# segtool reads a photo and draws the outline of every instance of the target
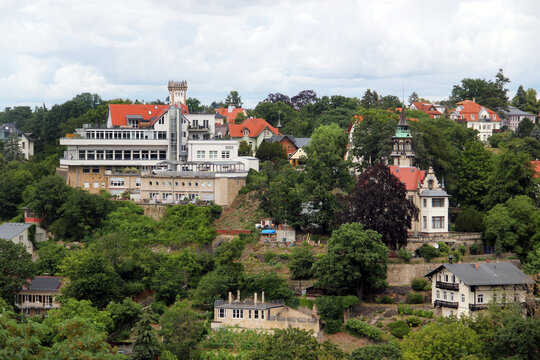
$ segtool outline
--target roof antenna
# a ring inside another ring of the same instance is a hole
[[[402,91],[402,99],[403,107],[405,107],[404,94],[404,81],[402,85],[403,86]]]

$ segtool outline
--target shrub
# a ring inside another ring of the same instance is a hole
[[[412,327],[416,327],[422,324],[422,320],[419,318],[415,316],[412,316],[408,318],[407,317],[406,321],[408,325],[408,326]]]
[[[467,250],[466,246],[462,244],[462,245],[459,246],[458,249],[462,256],[463,254],[463,257],[466,253],[466,249]]]
[[[377,326],[378,328],[382,328],[383,327],[383,323],[379,321],[378,323],[377,321]]]
[[[409,263],[412,257],[412,252],[409,251],[403,248],[401,249],[399,249],[397,253],[398,258],[402,259],[405,263]]]
[[[484,232],[484,228],[483,223],[484,214],[474,209],[470,208],[459,213],[456,219],[455,224],[455,230],[461,232]]]
[[[325,332],[329,334],[333,334],[341,331],[342,320],[326,320],[325,325]]]
[[[382,360],[402,360],[401,352],[400,348],[393,344],[387,343],[383,344],[379,344],[363,346],[353,351],[351,355],[351,360],[375,360],[373,359]]]
[[[413,290],[418,291],[424,291],[428,285],[429,284],[427,280],[423,278],[416,278],[411,281],[411,286]]]
[[[343,309],[346,309],[352,306],[357,305],[358,305],[360,301],[359,300],[357,296],[352,295],[349,295],[342,297],[342,305]]]
[[[268,251],[264,253],[264,259],[266,263],[270,263],[275,261],[276,255],[276,254],[270,251]]]
[[[404,315],[409,315],[413,314],[413,310],[411,306],[407,305],[398,305],[398,310],[399,314]]]
[[[376,301],[377,302],[385,304],[391,304],[395,303],[395,299],[387,295],[385,295],[380,298],[377,298]]]
[[[424,298],[422,294],[414,293],[410,293],[408,294],[407,295],[407,303],[410,304],[421,304],[424,302]]]
[[[429,262],[434,258],[438,256],[439,254],[438,250],[436,249],[432,246],[427,244],[424,244],[414,252],[420,257],[424,257],[425,261]]]
[[[370,339],[377,340],[381,340],[383,334],[381,330],[376,327],[362,321],[353,318],[348,320],[345,325],[345,329],[353,335],[359,337],[366,337]]]
[[[434,314],[433,315],[433,311],[423,310],[415,310],[411,312],[413,315],[422,317],[427,318],[433,318]]]
[[[279,257],[283,260],[288,260],[290,257],[290,255],[286,253],[282,253],[284,254],[280,254]]]
[[[390,323],[387,325],[392,335],[400,339],[401,339],[410,332],[410,329],[406,322],[402,320],[401,320],[394,322]]]
[[[438,249],[439,253],[441,256],[445,256],[449,254],[450,254],[451,250],[449,246],[444,242],[441,241],[437,243],[439,247]]]
[[[313,300],[305,298],[306,297],[301,297],[299,300],[300,306],[305,307],[311,309],[313,309],[313,307],[315,303]]]

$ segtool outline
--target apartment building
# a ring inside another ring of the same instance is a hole
[[[494,131],[498,131],[501,127],[501,119],[496,112],[476,103],[476,102],[469,100],[463,100],[465,101],[458,102],[456,108],[450,110],[450,119],[460,123],[465,123],[467,127],[477,130],[479,140],[486,142],[492,136]]]

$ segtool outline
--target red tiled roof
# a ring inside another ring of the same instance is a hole
[[[244,129],[249,129],[249,137],[257,137],[263,130],[267,128],[276,135],[278,134],[278,129],[272,126],[265,120],[261,118],[248,118],[240,124],[229,124],[229,133],[231,137],[244,137],[243,133]]]
[[[228,108],[222,107],[223,108],[218,108],[214,110],[221,115],[226,117],[226,122],[230,123],[234,123],[234,121],[239,114],[245,114],[245,110],[242,108],[234,108],[230,113]]]
[[[360,115],[353,115],[354,118],[350,123],[347,130],[348,135],[352,130],[353,126],[359,122],[363,121],[363,117]]]
[[[131,115],[142,116],[144,122],[147,122],[150,126],[168,111],[170,105],[155,105],[133,104],[109,104],[109,112],[113,126],[127,126],[127,116]],[[186,105],[182,104],[182,113],[188,113],[188,109]]]
[[[407,190],[417,190],[420,183],[423,179],[426,171],[420,170],[415,167],[401,167],[392,165],[389,166],[391,173],[397,177],[401,182],[405,184]]]
[[[540,173],[540,160],[535,160],[531,161],[532,166],[535,171],[535,173],[534,177],[537,178],[539,177]]]
[[[479,113],[484,107],[489,114],[492,121],[501,121],[501,120],[494,111],[476,103],[470,100],[465,100],[457,103],[457,105],[463,106],[463,108],[461,111],[456,111],[457,107],[451,110],[450,109],[450,113],[456,112],[460,115],[458,120],[465,121],[479,121]],[[471,115],[475,115],[473,120]]]
[[[421,111],[427,114],[432,118],[436,115],[442,115],[431,103],[427,102],[413,102],[413,104],[417,110]]]

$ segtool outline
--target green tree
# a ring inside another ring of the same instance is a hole
[[[60,267],[62,274],[70,279],[69,283],[63,287],[63,293],[67,296],[80,300],[84,299],[89,300],[98,308],[103,308],[112,300],[118,299],[123,290],[123,283],[110,262],[104,254],[83,250],[84,251],[75,252],[66,257]]]
[[[18,209],[23,201],[23,193],[26,187],[31,184],[33,177],[29,171],[25,169],[24,164],[16,162],[10,162],[0,173],[0,219],[10,219],[17,215]]]
[[[17,161],[24,161],[24,155],[19,145],[19,139],[17,134],[13,134],[8,137],[5,144],[4,143],[3,155],[6,162]]]
[[[532,113],[536,115],[539,113],[540,107],[540,101],[538,101],[537,97],[537,93],[535,89],[531,88],[527,90],[526,96],[526,100],[525,111]]]
[[[198,344],[207,332],[207,324],[203,316],[193,311],[187,301],[181,301],[177,300],[171,307],[164,312],[160,319],[161,330],[159,331],[159,335],[162,336],[164,348],[174,354],[179,360],[195,358]]]
[[[292,279],[297,280],[309,279],[313,276],[312,267],[315,261],[312,249],[306,241],[302,246],[299,246],[292,249],[290,258],[289,267]]]
[[[141,306],[129,298],[124,298],[123,302],[117,302],[113,301],[105,308],[110,314],[114,325],[110,332],[110,338],[117,339],[126,339],[130,335],[132,327],[136,324],[141,316],[142,312]]]
[[[248,360],[296,360],[300,359],[313,360],[323,359],[330,360],[343,360],[349,357],[335,345],[327,341],[323,343],[318,343],[316,338],[304,330],[292,328],[284,330],[279,329],[275,330],[273,334],[264,339],[254,352],[248,355]]]
[[[204,207],[189,204],[185,205],[177,205],[168,207],[165,217],[161,221],[160,226],[163,231],[159,234],[159,238],[168,244],[180,245],[191,244],[205,245],[211,242],[216,236],[216,230],[212,223],[221,213],[221,207],[217,206],[208,206]]]
[[[382,164],[377,164],[364,170],[359,177],[355,187],[344,200],[344,208],[342,216],[342,222],[352,221],[363,224],[365,228],[378,232],[382,237],[383,243],[393,250],[406,246],[407,242],[407,233],[413,222],[418,216],[418,209],[407,197],[407,191],[404,184],[390,172],[389,168]]]
[[[42,344],[41,340],[44,334],[48,331],[47,327],[37,322],[31,320],[23,322],[17,320],[14,313],[3,308],[0,312],[0,359],[24,360],[31,359],[40,359],[45,357],[47,350]]]
[[[36,264],[39,274],[47,273],[53,276],[55,276],[59,273],[60,269],[60,265],[65,257],[68,256],[69,250],[62,245],[58,245],[55,241],[50,240],[50,241],[43,242],[38,244],[38,252],[39,258]]]
[[[262,273],[245,273],[241,286],[243,295],[252,296],[255,292],[260,293],[263,291],[265,292],[265,299],[270,300],[285,300],[285,303],[290,306],[296,306],[298,303],[293,291],[290,289],[286,280],[274,272],[266,272]]]
[[[205,310],[210,310],[213,308],[215,300],[226,298],[228,291],[233,289],[236,284],[233,277],[226,273],[224,273],[218,270],[215,270],[204,275],[200,280],[197,288],[192,291],[191,299],[192,299],[194,305]]]
[[[264,119],[273,126],[277,126],[279,121],[282,126],[286,128],[290,123],[298,118],[299,114],[292,106],[282,102],[268,102],[264,101],[258,103],[253,112],[253,116],[258,117]]]
[[[455,231],[462,232],[484,232],[484,228],[483,224],[484,214],[477,210],[473,208],[467,208],[458,214],[455,223]]]
[[[283,159],[287,159],[287,155],[285,150],[282,145],[278,142],[267,142],[265,141],[260,144],[256,151],[256,157],[262,162],[266,161],[270,161],[274,162]]]
[[[331,292],[343,293],[354,292],[361,299],[365,289],[377,289],[385,286],[387,264],[388,248],[381,242],[381,235],[372,230],[365,230],[362,224],[355,223],[351,224],[344,224],[334,231],[328,242],[328,253],[315,263],[313,271],[319,285]]]
[[[500,113],[503,110],[508,110],[508,102],[507,89],[505,89],[506,84],[510,82],[508,78],[504,76],[502,68],[499,70],[495,77],[495,81],[482,79],[473,79],[467,78],[462,80],[460,85],[454,85],[450,98],[451,102],[456,103],[463,100],[474,100],[479,104]]]
[[[154,275],[152,281],[152,289],[156,291],[156,299],[165,301],[168,304],[172,304],[178,294],[185,298],[187,295],[187,289],[196,287],[200,278],[203,274],[204,268],[201,262],[201,258],[195,252],[193,248],[187,248],[177,254],[169,256],[163,264],[159,268]]]
[[[517,129],[516,131],[516,135],[521,138],[527,137],[531,136],[533,130],[535,126],[535,125],[530,119],[526,118],[524,118],[519,124]]]
[[[239,145],[238,151],[238,155],[241,156],[253,156],[253,151],[251,147],[245,140],[242,140]]]
[[[361,106],[364,108],[369,109],[376,108],[380,108],[380,103],[381,101],[379,96],[375,90],[371,91],[371,89],[367,89],[364,94],[364,95],[361,100]]]
[[[159,356],[160,352],[159,344],[151,324],[151,317],[149,313],[145,311],[142,316],[141,320],[137,324],[135,328],[135,341],[133,345],[133,351],[132,358],[135,360],[154,360],[156,356]]]
[[[20,291],[22,286],[28,284],[28,279],[32,279],[35,274],[35,267],[31,260],[31,256],[26,250],[22,244],[16,244],[8,240],[0,239],[0,296],[8,303],[13,304],[15,294]]]
[[[437,360],[442,360],[447,359],[451,360],[468,359],[478,359],[482,358],[482,343],[477,333],[464,325],[457,323],[432,323],[415,332],[411,332],[401,343],[401,348],[404,360],[430,359]]]
[[[33,186],[28,189],[24,194],[25,203],[30,208],[42,214],[43,214],[43,225],[47,227],[53,224],[60,217],[61,211],[59,211],[73,189],[66,185],[64,181],[61,177],[54,175],[50,175],[41,179]]]
[[[418,95],[414,90],[412,94],[411,92],[411,94],[408,98],[408,99],[409,104],[413,104],[411,103],[415,102],[419,101],[419,99]]]
[[[241,108],[242,106],[242,101],[238,91],[234,90],[230,92],[225,99],[224,103],[228,106],[233,105],[238,108]]]
[[[102,241],[98,241],[103,247],[116,248],[118,240],[113,243],[107,240],[106,236],[112,233],[116,233],[124,235],[131,242],[135,245],[146,245],[156,238],[158,230],[158,223],[153,218],[144,215],[144,210],[139,206],[131,202],[123,202],[121,206],[107,214],[98,233],[105,237]],[[119,249],[120,253],[125,250]],[[120,244],[125,244],[121,240]]]
[[[527,95],[522,85],[520,85],[517,90],[516,94],[512,100],[512,105],[520,109],[521,110],[526,111],[526,104],[527,100],[526,95]]]
[[[314,132],[310,143],[306,146],[307,160],[304,172],[303,192],[308,213],[308,223],[324,232],[328,231],[332,226],[334,215],[339,207],[336,199],[333,193],[335,190],[347,192],[353,186],[353,180],[349,172],[349,162],[344,160],[347,138],[346,133],[335,124],[319,126]]]
[[[395,131],[397,123],[397,115],[381,110],[363,110],[359,113],[364,119],[357,123],[354,128],[352,143],[352,154],[362,161],[359,167],[363,168],[372,164],[383,161],[388,158],[392,149],[392,137]]]
[[[458,204],[464,207],[471,206],[477,209],[482,209],[482,199],[489,190],[490,186],[489,179],[494,173],[495,169],[495,165],[493,155],[483,147],[481,143],[476,141],[467,143],[463,152],[459,153],[458,157],[456,173],[456,186],[454,194]]]
[[[189,97],[186,101],[186,104],[190,113],[199,113],[204,111],[205,109],[205,107],[201,105],[201,103],[198,99]]]
[[[495,172],[490,176],[488,181],[489,185],[489,189],[482,201],[485,209],[490,209],[497,204],[504,203],[509,199],[518,195],[526,195],[532,197],[536,197],[536,187],[534,177],[535,172],[531,165],[529,155],[522,153],[515,153],[511,151],[504,151],[497,159]]]

